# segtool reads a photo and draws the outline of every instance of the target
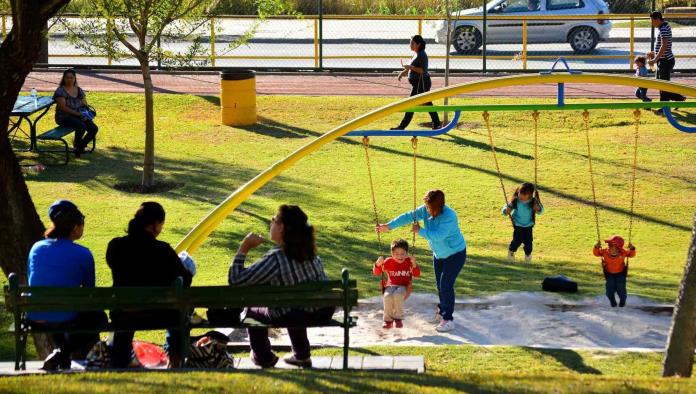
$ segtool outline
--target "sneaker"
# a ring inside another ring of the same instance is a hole
[[[454,330],[455,326],[454,321],[452,320],[442,320],[439,325],[434,329],[439,332],[448,332]]]
[[[508,257],[507,255],[508,260],[510,263],[514,263],[515,261],[515,252],[509,251],[508,252]]]
[[[437,130],[441,128],[442,128],[442,123],[440,122],[438,123],[433,123],[432,128],[433,130]]]
[[[393,127],[388,130],[403,130],[406,128],[399,126],[395,127]]]
[[[263,363],[257,360],[253,351],[252,349],[250,352],[250,358],[253,363],[258,366],[265,369],[274,367],[275,365],[279,360],[279,359],[273,352],[272,355],[272,359],[268,362]]]
[[[395,319],[395,327],[398,328],[403,328],[403,320],[401,319]]]
[[[654,111],[655,115],[660,116],[664,116],[664,112],[663,109],[659,109]]]
[[[391,329],[393,326],[393,321],[385,321],[382,327],[384,329]]]
[[[531,263],[532,261],[532,256],[530,253],[529,255],[525,255],[525,263]]]
[[[312,362],[310,357],[309,357],[305,359],[298,359],[293,355],[284,358],[284,362],[287,364],[295,366],[302,368],[311,368],[312,366]]]

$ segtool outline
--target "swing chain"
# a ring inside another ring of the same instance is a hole
[[[502,175],[497,158],[494,142],[493,140],[492,129],[490,125],[490,116],[488,111],[484,111],[482,115],[488,132],[489,140],[497,172],[503,193],[506,207],[509,207],[509,202]],[[513,220],[511,214],[507,214],[509,215],[511,221]]]
[[[362,140],[365,153],[366,162],[368,171],[368,175],[370,188],[372,201],[374,218],[375,225],[378,226],[379,224],[378,213],[375,192],[372,175],[372,171],[369,154],[369,137],[364,136]],[[383,252],[383,247],[381,237],[381,233],[378,231],[376,231],[377,235],[378,245],[380,254],[384,253]]]
[[[538,190],[537,186],[538,182],[538,130],[539,112],[535,109],[532,114],[534,121],[534,186],[535,194],[538,194]]]
[[[637,165],[638,142],[639,136],[640,121],[641,113],[640,109],[636,109],[633,113],[635,121],[634,146],[632,169],[631,188],[631,198],[630,205],[629,224],[628,241],[631,245],[632,235],[633,220],[634,214],[635,192]]]
[[[589,112],[586,110],[584,110],[582,115],[586,136],[590,177],[593,199],[594,214],[597,234],[597,242],[601,244],[600,228],[596,195],[594,177],[593,169],[592,164],[592,159],[590,139],[589,122]]]
[[[411,140],[411,144],[413,149],[413,222],[414,224],[418,223],[416,215],[416,211],[417,205],[416,206],[417,196],[417,152],[418,138],[414,135]],[[416,239],[416,235],[414,232],[412,235],[412,247],[415,247]]]

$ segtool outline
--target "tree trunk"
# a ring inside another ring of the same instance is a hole
[[[48,33],[48,21],[45,26],[46,32],[42,37],[40,49],[37,61],[37,63],[43,64],[47,64],[49,63],[49,59],[48,54],[49,56]]]
[[[691,376],[696,345],[696,216],[695,214],[692,232],[692,240],[688,251],[687,260],[674,311],[663,368],[663,377],[676,376],[687,377]]]
[[[7,134],[10,114],[22,85],[37,59],[48,19],[60,10],[69,0],[13,0],[11,4],[13,17],[12,29],[0,47],[0,266],[6,276],[13,271],[20,275],[22,282],[26,283],[26,270],[28,253],[33,243],[41,238],[44,227],[36,211]],[[35,342],[39,355],[44,357],[51,349],[42,338]]]
[[[153,93],[153,86],[150,72],[149,57],[140,60],[142,74],[144,83],[145,101],[146,124],[145,133],[145,145],[144,160],[142,182],[142,188],[144,192],[148,191],[153,187],[155,182],[154,175],[154,135],[155,131],[154,124]]]

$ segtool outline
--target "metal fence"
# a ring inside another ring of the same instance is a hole
[[[421,34],[426,40],[431,70],[444,70],[447,51],[445,43],[447,22],[440,17],[418,16],[323,16],[307,15],[298,18],[286,17],[272,17],[261,21],[251,16],[228,16],[212,18],[201,26],[197,33],[202,39],[205,54],[195,57],[194,65],[198,67],[241,67],[257,69],[391,70],[400,68],[400,60],[406,62],[411,56],[408,41],[413,34]],[[646,14],[594,14],[589,15],[544,15],[534,16],[488,15],[484,30],[482,16],[462,16],[456,19],[454,30],[460,25],[479,27],[474,32],[475,49],[450,47],[450,70],[463,72],[540,70],[548,68],[549,61],[563,55],[573,69],[624,72],[633,68],[634,57],[652,50],[655,33]],[[49,65],[99,66],[135,66],[138,62],[132,58],[116,60],[82,51],[67,41],[64,21],[74,21],[80,16],[64,16],[50,23],[49,38]],[[673,47],[677,60],[675,70],[680,71],[696,71],[696,13],[665,14],[673,29]],[[569,33],[581,29],[599,40],[595,49],[578,51],[569,44]],[[164,48],[175,53],[186,51],[191,42],[162,42]],[[255,34],[246,44],[235,48],[231,45],[257,23]],[[0,15],[0,38],[4,38],[11,27],[11,17]]]

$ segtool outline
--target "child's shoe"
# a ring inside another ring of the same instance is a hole
[[[391,329],[393,325],[393,321],[385,321],[382,327],[384,329]]]
[[[509,251],[508,252],[508,257],[507,255],[508,260],[510,263],[514,263],[515,261],[515,252]]]
[[[395,319],[395,327],[398,328],[403,328],[403,320],[399,319]]]
[[[434,329],[439,332],[448,332],[454,330],[455,326],[454,321],[452,320],[442,320],[439,325]]]
[[[530,253],[529,255],[525,255],[525,263],[531,263],[532,261],[532,256]]]

